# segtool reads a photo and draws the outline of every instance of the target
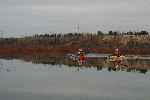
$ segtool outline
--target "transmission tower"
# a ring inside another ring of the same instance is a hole
[[[78,25],[78,35],[79,33],[79,23]]]

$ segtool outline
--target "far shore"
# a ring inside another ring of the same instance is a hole
[[[124,55],[150,55],[150,35],[97,35],[73,36],[64,36],[62,37],[58,35],[54,35],[53,37],[34,37],[14,38],[1,38],[0,41],[0,55],[30,55],[28,56],[40,55],[59,56],[64,55],[69,53],[76,54],[81,48],[86,53],[90,53],[113,54],[114,50],[117,49]]]

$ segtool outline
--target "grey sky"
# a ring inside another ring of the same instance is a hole
[[[79,32],[83,32],[97,33],[97,31],[101,31],[107,34],[109,30],[116,31],[125,32],[132,31],[141,31],[145,30],[149,32],[150,34],[150,9],[149,4],[150,6],[150,0],[0,0],[0,31],[5,31],[3,32],[3,37],[16,37],[27,36],[25,35],[31,36],[35,34],[41,34],[50,33],[50,31],[54,33],[60,33],[78,32],[78,23],[79,25]]]

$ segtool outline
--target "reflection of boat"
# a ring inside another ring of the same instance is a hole
[[[83,61],[86,57],[86,55],[72,55],[71,58],[73,58],[73,61],[77,60],[79,63],[79,65],[82,65]]]
[[[119,56],[107,55],[106,54],[107,57],[112,58],[118,58],[118,59],[126,57],[123,55]]]
[[[121,61],[126,59],[120,58],[117,59],[109,59],[105,62],[110,62],[113,61],[111,62],[117,61]]]
[[[114,59],[109,59],[105,61],[108,62],[114,62],[114,64],[116,67],[117,69],[118,67],[118,66],[122,60],[126,60],[122,58],[112,58]]]

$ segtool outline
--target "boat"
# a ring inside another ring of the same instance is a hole
[[[86,57],[86,55],[82,55],[72,54],[73,55],[69,58],[74,58],[81,59],[85,59]]]
[[[109,58],[117,58],[118,59],[126,57],[123,55],[119,56],[107,55],[105,55]]]
[[[85,59],[86,57],[86,55],[75,55],[78,57],[82,59]]]

